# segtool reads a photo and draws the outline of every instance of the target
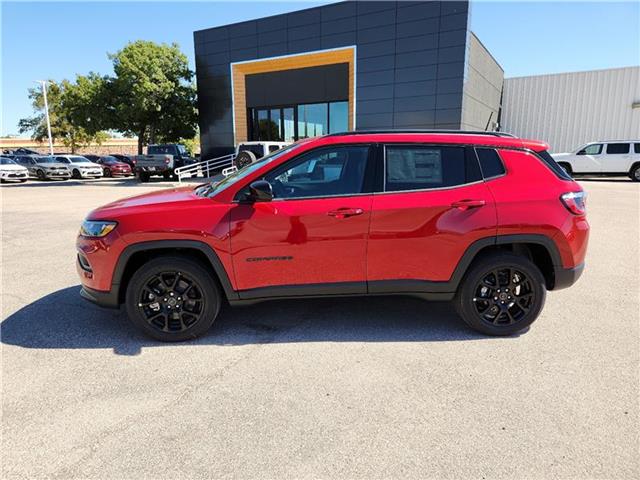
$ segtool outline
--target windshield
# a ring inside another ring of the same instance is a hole
[[[52,157],[39,157],[41,158],[37,158],[36,161],[38,163],[57,163],[56,159]]]
[[[112,164],[113,163],[119,163],[119,160],[116,158],[112,156],[106,156],[101,158],[104,163]]]
[[[70,161],[73,163],[86,163],[90,161],[87,158],[83,157],[69,157]]]
[[[217,194],[245,178],[268,163],[297,148],[300,144],[296,143],[276,151],[246,166],[223,179],[217,182],[213,182],[199,187],[195,190],[196,195],[203,196],[210,196]]]
[[[15,165],[16,163],[12,160],[8,158],[2,157],[0,159],[0,164],[5,165]]]
[[[177,145],[178,152],[182,155],[186,155],[187,153],[187,151],[184,145]]]

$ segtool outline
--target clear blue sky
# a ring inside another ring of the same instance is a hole
[[[16,134],[18,120],[32,113],[26,90],[34,85],[33,80],[48,78],[58,80],[89,72],[111,73],[111,66],[106,52],[115,52],[129,41],[140,39],[179,44],[193,65],[193,31],[219,25],[287,12],[331,2],[160,2],[74,2],[60,3],[6,2],[1,3],[2,49],[2,116],[1,135]],[[475,1],[472,8],[471,24],[474,31],[502,66],[507,77],[636,65],[640,63],[640,2],[503,2]]]

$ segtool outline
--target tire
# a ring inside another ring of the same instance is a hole
[[[640,164],[637,164],[633,166],[632,167],[629,175],[632,181],[639,182],[640,182]]]
[[[46,178],[44,172],[42,170],[38,170],[36,171],[36,175],[38,179],[39,180],[44,181]]]
[[[564,169],[570,176],[573,176],[573,172],[572,168],[570,164],[566,162],[559,162],[558,165]]]
[[[167,342],[183,341],[201,336],[209,330],[220,310],[221,304],[221,296],[217,283],[210,273],[196,262],[186,257],[174,256],[163,256],[147,262],[134,273],[127,287],[125,304],[128,316],[132,323],[148,335],[157,340]],[[189,303],[185,302],[183,293],[189,297]]]
[[[150,178],[150,175],[147,173],[143,172],[139,172],[138,177],[140,182],[144,183],[149,182]]]
[[[105,169],[104,174],[105,177],[112,177],[112,173],[110,169]]]
[[[174,178],[174,176],[172,172],[164,172],[163,174],[163,178],[166,180],[173,180]]]
[[[460,317],[472,328],[484,334],[498,336],[512,335],[526,328],[534,322],[539,315],[545,303],[546,289],[544,277],[538,268],[527,258],[507,252],[490,254],[474,262],[465,275],[459,287],[454,300],[454,305]],[[499,291],[495,280],[496,276],[494,272],[498,272],[500,286]],[[516,272],[521,281],[513,282]]]
[[[245,150],[240,152],[234,159],[234,164],[239,170],[248,165],[249,165],[257,160],[256,156],[253,152]]]
[[[81,178],[81,174],[80,174],[79,170],[75,169],[72,172],[72,178],[76,179],[80,179]]]
[[[27,182],[27,179],[22,179],[21,178],[20,183],[24,183]]]

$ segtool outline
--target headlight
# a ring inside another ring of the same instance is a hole
[[[109,221],[93,221],[85,220],[82,224],[80,230],[80,235],[87,237],[97,237],[97,238],[105,236],[115,229],[117,222]]]

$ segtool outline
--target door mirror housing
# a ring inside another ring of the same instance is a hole
[[[271,184],[265,180],[256,180],[250,184],[249,188],[249,192],[248,199],[254,202],[267,202],[272,201],[273,197],[273,192]]]

